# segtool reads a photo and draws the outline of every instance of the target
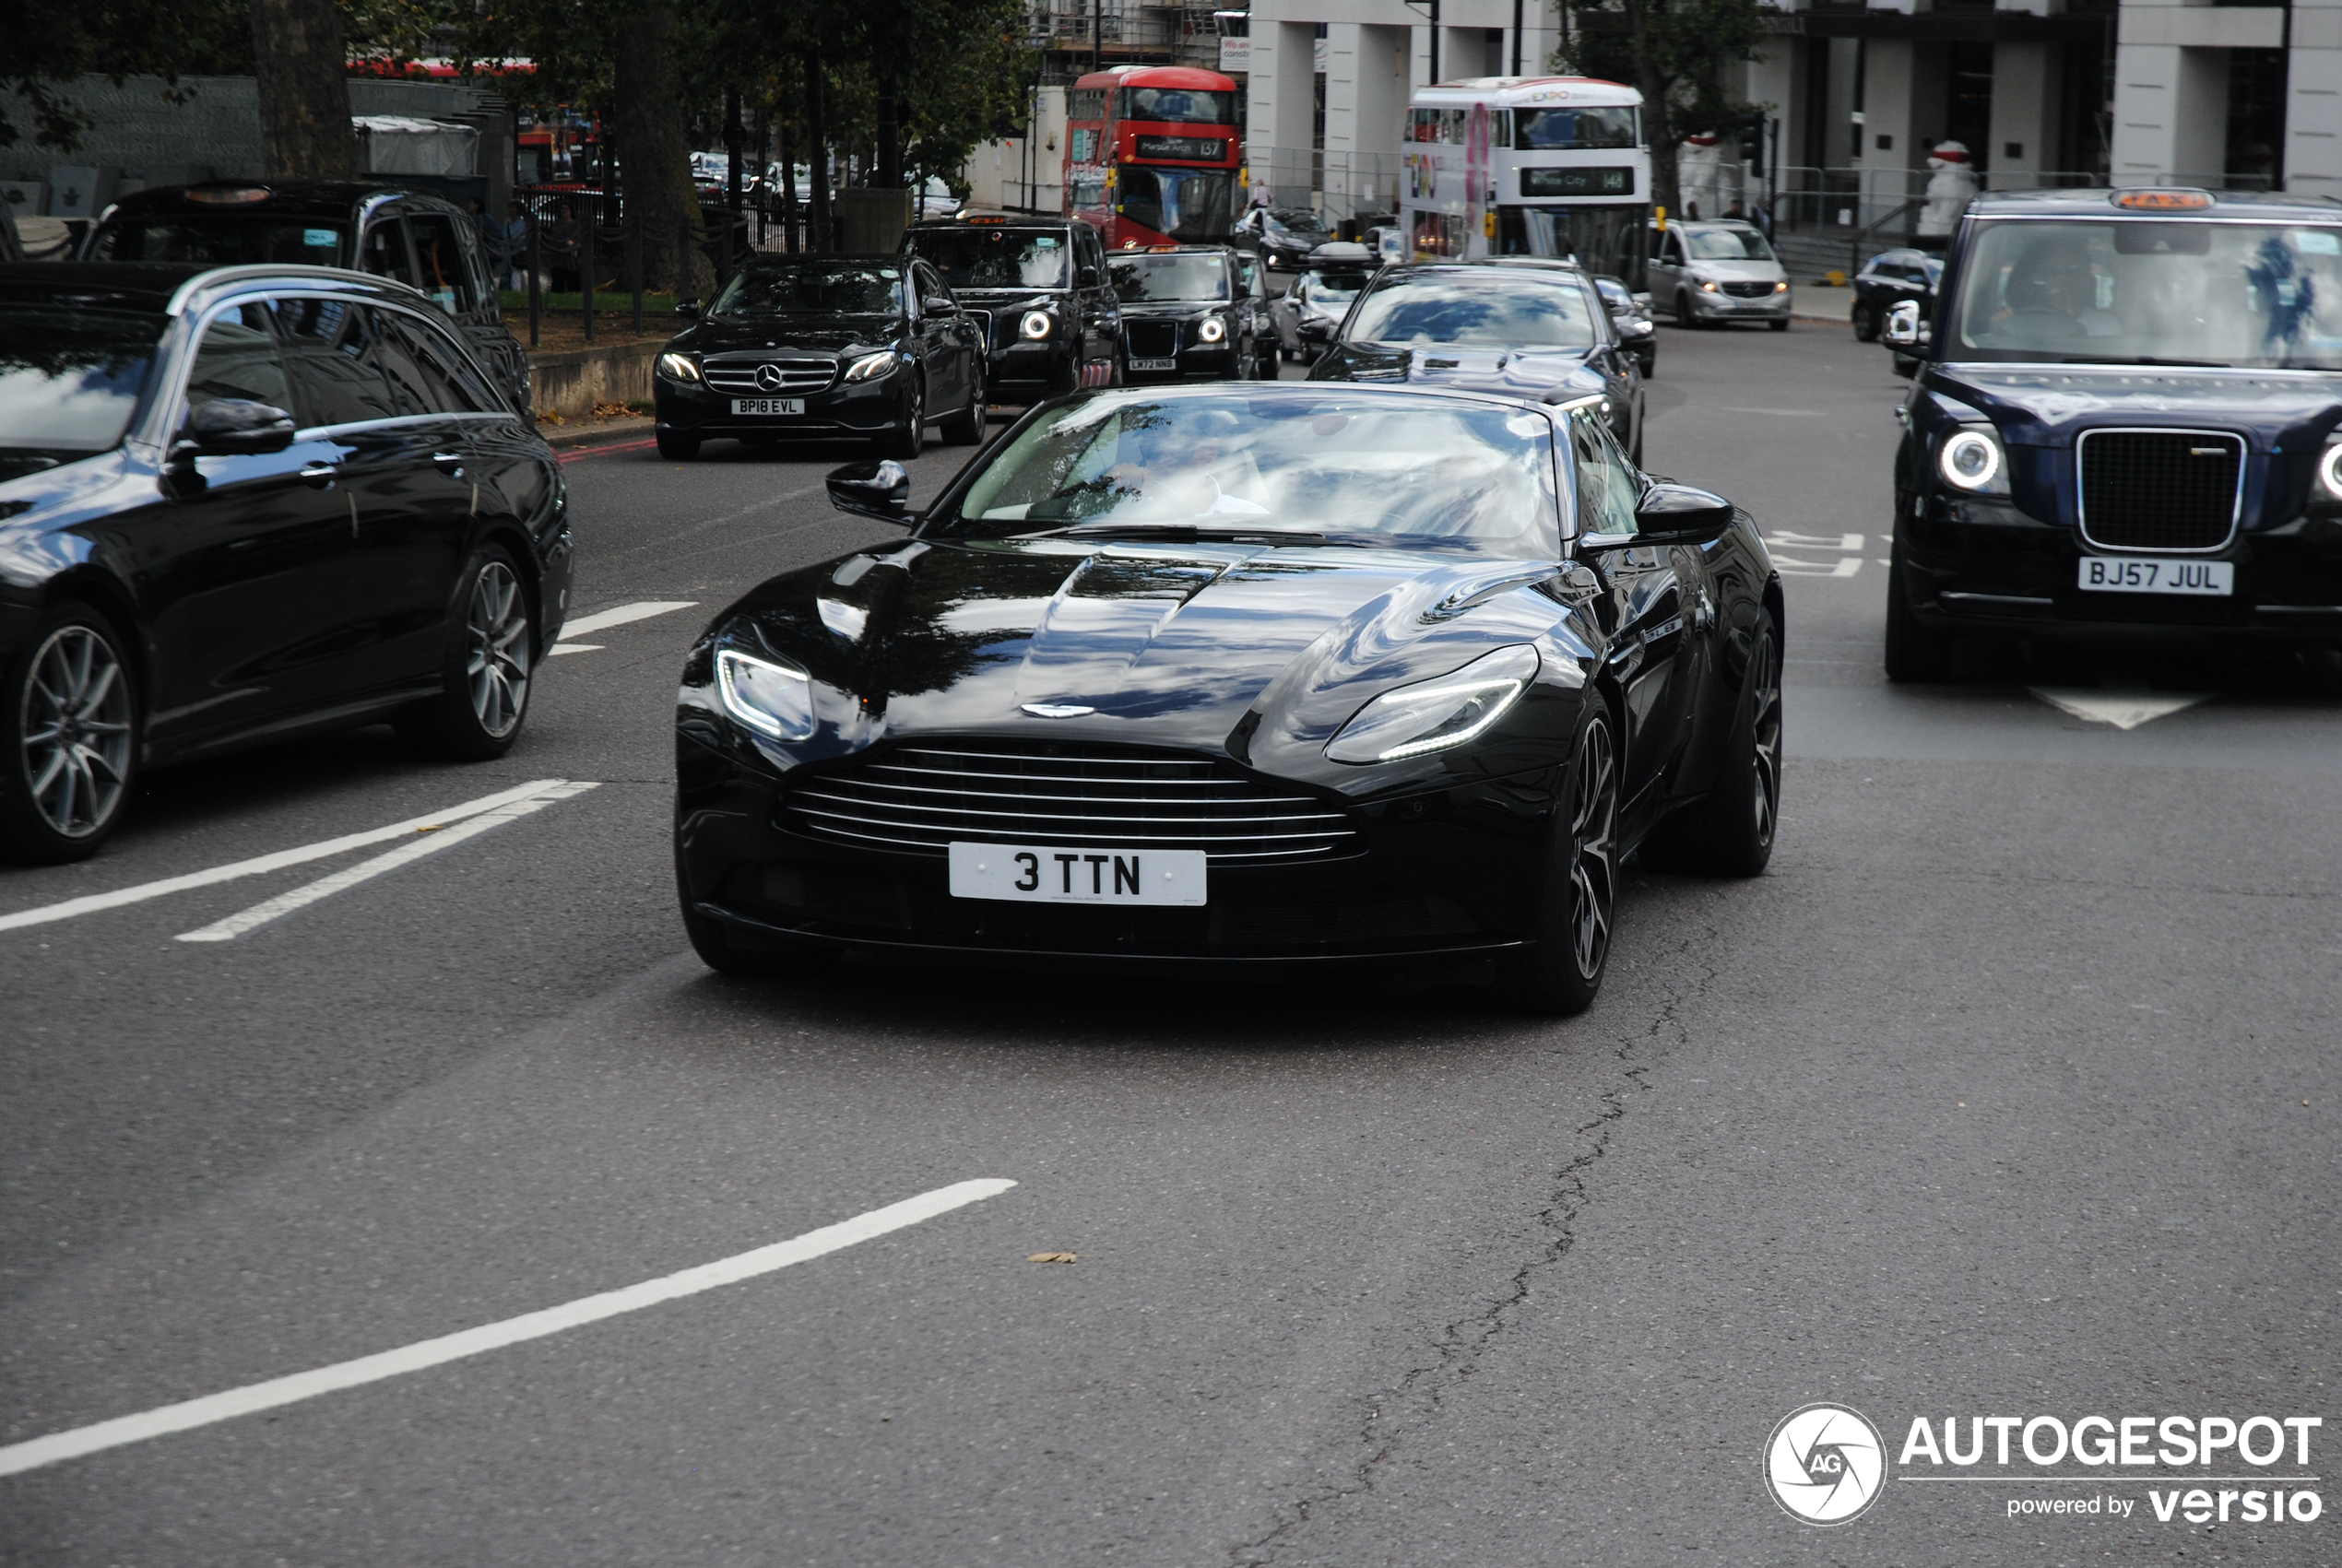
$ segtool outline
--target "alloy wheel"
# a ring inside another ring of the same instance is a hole
[[[1615,753],[1609,725],[1598,721],[1588,727],[1578,756],[1572,843],[1570,927],[1573,958],[1581,979],[1591,982],[1602,974],[1611,934],[1615,890],[1616,796],[1617,783]]]
[[[1781,767],[1782,710],[1779,655],[1769,636],[1759,640],[1747,674],[1754,752],[1752,799],[1757,844],[1764,846],[1771,844],[1777,824]]]
[[[23,764],[32,803],[50,830],[67,839],[86,839],[102,830],[119,808],[129,772],[132,738],[131,698],[127,680],[116,653],[98,632],[87,626],[70,625],[59,628],[35,654],[20,701],[19,725]]]
[[[522,721],[530,677],[529,621],[525,594],[512,569],[501,560],[490,560],[475,578],[469,605],[467,671],[473,710],[483,732],[499,740],[512,734]]]

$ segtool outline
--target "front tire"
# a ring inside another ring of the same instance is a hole
[[[1697,330],[1702,325],[1699,318],[1694,313],[1687,292],[1679,291],[1674,301],[1674,321],[1679,327]]]
[[[971,371],[972,383],[967,407],[942,423],[941,433],[947,442],[964,445],[980,443],[985,434],[985,391],[982,381],[983,369],[980,361]]]
[[[1791,318],[1783,317],[1767,322],[1768,329],[1774,332],[1787,332],[1791,326]]]
[[[1853,333],[1858,341],[1874,343],[1878,337],[1882,324],[1877,309],[1866,301],[1857,301],[1851,309],[1851,321]]]
[[[1569,764],[1570,787],[1547,847],[1545,874],[1530,946],[1502,960],[1498,984],[1508,1003],[1517,1010],[1543,1016],[1567,1016],[1582,1012],[1596,997],[1605,973],[1615,916],[1617,877],[1618,756],[1611,713],[1599,697],[1590,691]]]
[[[1951,671],[1952,636],[1921,624],[1910,602],[1905,566],[1898,550],[1890,561],[1885,641],[1885,671],[1889,680],[1900,684],[1930,683],[1946,679]]]
[[[94,853],[117,826],[125,810],[136,772],[140,705],[124,645],[109,621],[86,606],[66,602],[42,618],[6,670],[5,692],[6,778],[0,780],[0,857],[23,863],[54,864],[81,859]]]
[[[526,719],[538,643],[536,607],[508,551],[491,544],[472,552],[460,576],[453,610],[450,646],[440,694],[400,713],[394,725],[403,739],[422,753],[452,760],[491,760],[504,755],[517,739]]]
[[[926,421],[923,382],[915,376],[912,381],[909,409],[905,424],[884,440],[882,448],[886,455],[902,460],[911,460],[918,457],[924,450]]]
[[[699,455],[701,439],[695,434],[660,430],[656,433],[656,448],[662,459],[671,461],[685,461],[694,459]]]
[[[1654,867],[1702,875],[1738,877],[1760,876],[1768,864],[1778,827],[1783,749],[1780,643],[1770,616],[1766,616],[1751,645],[1726,750],[1709,797],[1663,821],[1642,846],[1643,859]]]

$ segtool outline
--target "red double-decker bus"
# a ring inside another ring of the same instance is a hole
[[[1121,66],[1081,77],[1070,91],[1065,171],[1068,209],[1100,228],[1109,249],[1226,239],[1234,218],[1241,149],[1236,122],[1236,87],[1229,77],[1188,67]]]

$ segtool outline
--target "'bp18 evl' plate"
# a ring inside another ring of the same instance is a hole
[[[951,893],[962,898],[1099,904],[1201,905],[1206,902],[1206,854],[1197,850],[1083,848],[952,842],[948,846]]]
[[[2079,562],[2078,586],[2083,590],[2218,596],[2230,596],[2233,591],[2233,562],[2161,559],[2124,559],[2085,557]]]
[[[1159,359],[1133,359],[1128,362],[1131,371],[1143,372],[1174,371],[1177,367],[1177,357]]]
[[[757,416],[797,417],[804,415],[805,404],[802,398],[751,397],[732,399],[731,409],[733,416]]]

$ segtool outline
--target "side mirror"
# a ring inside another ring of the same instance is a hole
[[[702,313],[700,304],[696,300],[687,300],[677,302],[675,312],[679,317],[696,318]]]
[[[1904,301],[1891,306],[1886,315],[1882,336],[1889,346],[1903,348],[1915,348],[1921,341],[1921,327],[1918,303],[1912,301]]]
[[[840,511],[905,525],[917,522],[917,515],[906,508],[911,478],[902,464],[893,460],[848,464],[827,475],[826,487],[834,506]]]
[[[1078,269],[1076,277],[1077,287],[1087,289],[1096,287],[1100,281],[1098,269],[1094,265],[1083,265]]]
[[[172,453],[172,460],[183,462],[197,456],[247,455],[281,452],[292,443],[296,430],[292,417],[281,408],[245,399],[213,399],[193,409]]]
[[[922,301],[921,307],[923,312],[933,314],[945,315],[955,313],[958,309],[955,301],[941,296],[931,296]]]
[[[1636,514],[1635,544],[1704,544],[1721,537],[1733,521],[1735,509],[1730,501],[1713,493],[1687,486],[1663,481],[1651,484],[1645,493]]]

